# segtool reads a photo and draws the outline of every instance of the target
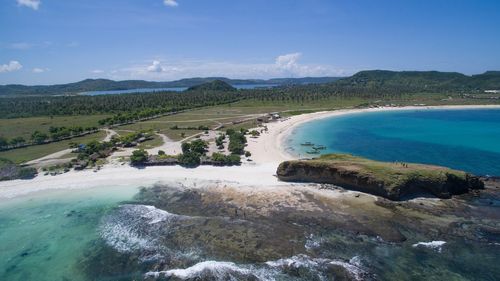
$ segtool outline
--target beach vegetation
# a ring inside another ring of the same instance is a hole
[[[140,165],[145,163],[148,159],[148,152],[142,149],[138,149],[140,150],[135,150],[133,151],[131,157],[130,155],[130,160],[132,165]]]
[[[200,156],[201,155],[193,151],[186,151],[179,155],[178,160],[179,164],[186,167],[195,167],[199,166],[201,162]]]
[[[233,129],[229,129],[225,132],[229,137],[229,141],[228,150],[233,154],[241,155],[244,154],[244,150],[247,142],[245,135],[246,130],[243,129],[239,131],[237,131]]]

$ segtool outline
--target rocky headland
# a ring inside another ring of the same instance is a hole
[[[449,198],[453,195],[463,194],[473,190],[479,190],[484,188],[484,183],[480,178],[465,172],[450,169],[443,167],[428,165],[397,162],[382,162],[370,160],[345,154],[330,154],[308,160],[297,160],[281,162],[277,170],[277,177],[283,181],[321,183],[336,185],[351,190],[359,191],[383,197],[395,201],[424,196],[434,196],[440,198]]]

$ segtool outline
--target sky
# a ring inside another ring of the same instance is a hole
[[[0,84],[50,84],[74,82],[88,78],[104,78],[117,80],[138,79],[157,81],[167,81],[192,77],[264,78],[318,76],[348,76],[358,71],[371,69],[456,71],[467,74],[478,74],[488,70],[500,70],[500,1],[496,0],[175,0],[0,0]]]

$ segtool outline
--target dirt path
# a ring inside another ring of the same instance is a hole
[[[181,147],[182,141],[174,141],[164,134],[159,133],[155,133],[163,140],[163,144],[160,146],[153,148],[147,150],[148,153],[154,155],[158,154],[158,151],[161,150],[165,152],[166,154],[171,155],[175,155],[181,153],[182,151]]]
[[[118,135],[119,135],[116,131],[109,129],[101,129],[107,133],[106,137],[103,140],[103,142],[107,142],[111,140],[113,136]]]

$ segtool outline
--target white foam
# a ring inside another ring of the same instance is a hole
[[[183,218],[183,216],[176,215],[154,207],[145,205],[122,205],[113,213],[102,220],[100,228],[100,234],[106,244],[112,247],[119,252],[126,253],[139,252],[141,260],[152,260],[161,258],[167,251],[158,240],[162,232],[167,231],[170,223]]]
[[[446,245],[446,242],[444,241],[431,241],[429,242],[419,242],[415,244],[411,245],[414,247],[422,247],[429,248],[435,250],[440,253],[442,252],[442,248],[445,243]]]
[[[185,269],[175,269],[164,271],[150,272],[146,273],[146,277],[152,277],[156,278],[163,277],[176,277],[182,279],[187,279],[201,277],[205,275],[209,275],[217,280],[222,280],[228,278],[234,278],[233,274],[235,273],[244,275],[251,274],[251,270],[243,268],[238,266],[234,263],[230,262],[206,261],[195,264],[192,266]]]
[[[311,250],[319,248],[324,241],[323,242],[323,238],[319,237],[320,238],[315,237],[314,234],[310,234],[307,238],[306,236],[306,242],[304,246],[307,250]]]
[[[195,264],[193,266],[183,269],[174,269],[162,271],[152,271],[145,274],[145,278],[169,278],[174,277],[183,280],[187,280],[199,278],[203,279],[206,278],[217,280],[237,280],[246,277],[252,277],[252,279],[266,281],[282,280],[284,272],[288,269],[293,268],[295,269],[304,267],[309,270],[321,280],[329,280],[323,273],[322,270],[325,266],[332,265],[342,266],[350,275],[354,280],[363,280],[367,274],[362,268],[360,257],[353,257],[349,262],[344,261],[318,258],[311,258],[306,255],[298,255],[292,257],[266,262],[264,266],[246,265],[239,265],[232,262],[210,261],[206,261]]]
[[[340,266],[344,268],[355,280],[364,280],[363,276],[368,274],[363,270],[360,257],[355,256],[349,261],[336,260],[320,258],[311,258],[306,255],[298,255],[290,258],[280,259],[276,261],[270,261],[266,262],[267,265],[272,267],[279,268],[296,268],[305,267],[315,272],[321,280],[326,279],[326,277],[322,276],[321,269],[324,266],[328,264]]]
[[[294,268],[305,267],[311,268],[313,267],[317,267],[319,261],[326,261],[326,259],[312,259],[305,255],[299,255],[288,258],[281,259],[274,261],[269,261],[265,264],[271,267],[290,267]]]
[[[362,268],[361,260],[357,255],[349,260],[349,262],[340,261],[336,260],[330,262],[330,264],[340,266],[346,269],[351,275],[355,280],[362,280],[365,273],[365,272]]]

